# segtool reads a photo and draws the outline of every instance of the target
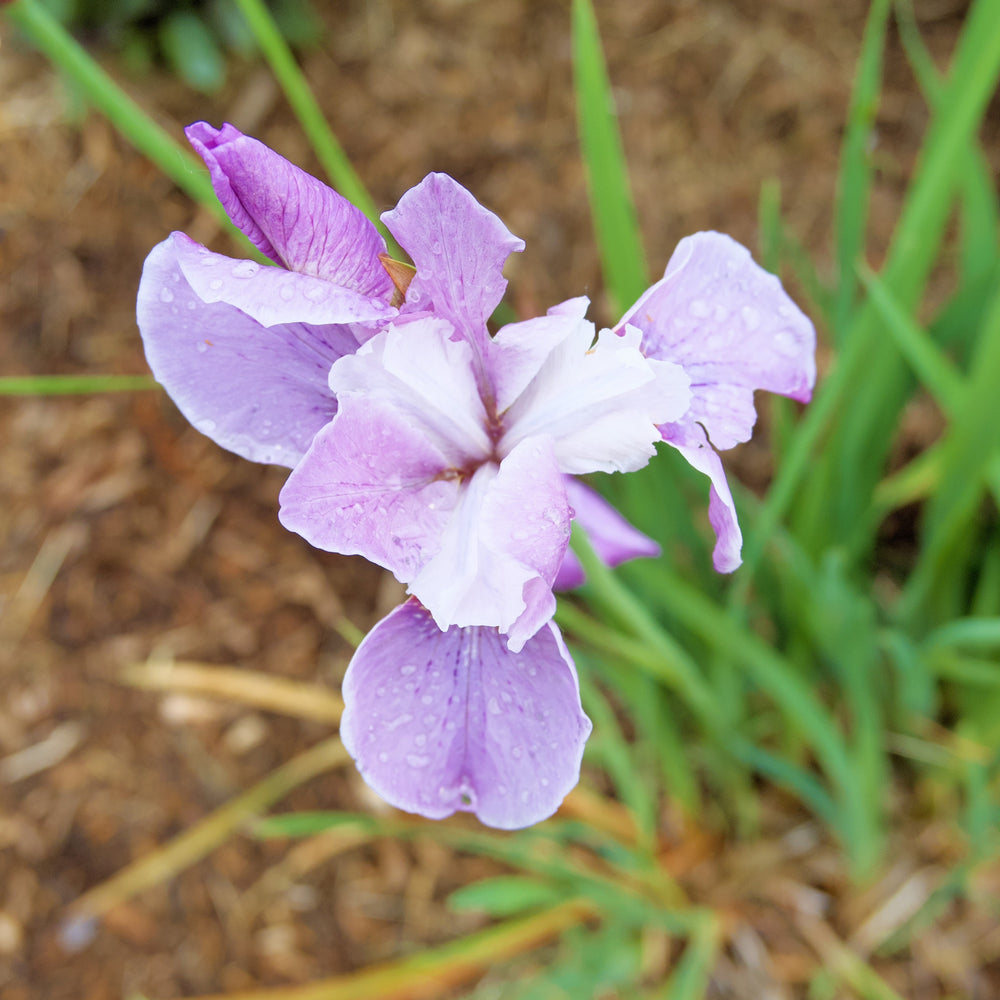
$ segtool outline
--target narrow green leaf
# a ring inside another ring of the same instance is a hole
[[[0,395],[33,396],[47,396],[146,390],[157,388],[157,384],[151,376],[102,374],[95,375],[0,376]]]
[[[848,327],[856,293],[856,268],[864,250],[865,234],[873,173],[870,151],[871,137],[880,96],[883,57],[887,24],[892,7],[891,0],[874,0],[870,7],[857,68],[844,139],[842,144],[835,216],[836,257],[839,279],[834,307],[833,328],[838,340]]]
[[[572,0],[572,45],[577,111],[582,152],[586,168],[591,208],[608,293],[616,318],[641,295],[648,283],[645,260],[627,174],[624,154],[615,111],[614,99],[608,76],[595,15],[590,0]]]
[[[492,917],[509,917],[545,906],[552,906],[565,900],[570,893],[557,886],[543,882],[529,876],[504,875],[478,881],[454,891],[448,898],[448,907],[457,912],[482,911]]]

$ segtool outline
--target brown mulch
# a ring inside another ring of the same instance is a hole
[[[492,867],[436,846],[380,843],[316,860],[300,879],[284,879],[249,908],[248,891],[287,854],[287,846],[234,838],[182,875],[117,907],[96,927],[66,931],[66,906],[79,895],[162,843],[327,734],[327,727],[217,701],[136,691],[119,683],[121,670],[138,662],[173,658],[242,667],[337,686],[351,649],[332,626],[342,618],[365,630],[398,599],[397,586],[362,561],[317,553],[276,523],[276,498],[284,473],[229,456],[187,425],[162,393],[0,400],[0,995],[7,1000],[178,996],[309,981],[450,939],[481,922],[448,912],[442,898]],[[566,2],[317,2],[329,30],[324,44],[304,57],[307,73],[361,177],[386,209],[430,169],[451,172],[528,243],[509,269],[514,305],[527,316],[585,290],[595,299],[594,318],[608,321],[590,226],[574,121]],[[757,196],[763,181],[777,177],[789,226],[827,266],[838,146],[864,19],[863,2],[611,1],[597,2],[651,271],[660,270],[681,235],[716,227],[755,247]],[[133,313],[143,256],[173,228],[228,250],[215,225],[94,114],[70,122],[71,100],[43,60],[20,47],[0,18],[0,371],[7,374],[146,371]],[[765,842],[732,847],[703,836],[708,858],[680,866],[693,899],[737,915],[715,984],[718,997],[799,997],[819,958],[832,962],[825,917],[834,903],[846,938],[906,886],[926,895],[959,849],[946,829],[930,821],[899,834],[895,866],[868,894],[849,891],[837,853],[799,815],[776,807]],[[305,140],[265,69],[237,64],[222,94],[204,99],[162,76],[124,81],[132,94],[175,134],[189,120],[232,121],[307,168],[317,169]],[[986,996],[1000,941],[985,909],[952,910],[947,928],[882,968],[905,997]],[[894,41],[877,133],[882,174],[871,215],[876,259],[887,237],[926,122],[926,111]],[[293,808],[374,808],[352,769],[341,769],[309,782],[285,801]],[[918,3],[922,27],[942,65],[961,24],[963,3]]]

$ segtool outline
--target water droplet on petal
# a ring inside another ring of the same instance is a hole
[[[500,706],[496,698],[490,698],[487,707],[490,714],[495,715],[500,715],[502,711]]]
[[[379,753],[378,757],[380,762],[387,763],[389,759],[388,753],[383,751]]]
[[[416,665],[408,664],[404,665],[400,668],[400,673],[404,676],[409,676],[416,672]]]
[[[691,315],[697,318],[707,318],[710,311],[708,305],[704,300],[698,299],[693,299],[689,305],[689,311]]]
[[[165,303],[173,302],[174,297],[173,292],[169,288],[165,287],[160,290],[160,300]]]
[[[203,340],[199,340],[196,345],[196,349],[198,353],[206,353],[208,344]]]
[[[434,697],[430,694],[426,694],[421,697],[422,704],[427,706],[431,705],[434,701]]]
[[[199,421],[195,425],[196,429],[202,433],[207,435],[212,433],[216,428],[216,421],[209,419],[204,419]]]
[[[760,313],[753,307],[745,304],[741,309],[741,316],[748,330],[752,331],[757,329],[760,323]]]
[[[249,260],[243,260],[235,264],[232,268],[231,272],[234,277],[241,278],[248,278],[253,276],[259,271],[260,267],[256,262]]]
[[[217,290],[221,289],[223,285],[223,281],[220,279],[213,279],[210,283],[209,287],[213,290]]]
[[[295,289],[292,282],[287,282],[279,287],[279,296],[285,301],[291,301],[295,294]]]
[[[406,761],[411,767],[418,768],[426,767],[430,762],[430,757],[411,753],[406,755]]]
[[[426,734],[418,734],[414,740],[415,745],[422,748],[426,745],[427,739]]]

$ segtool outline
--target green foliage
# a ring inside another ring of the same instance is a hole
[[[133,71],[144,71],[161,60],[187,84],[200,92],[211,93],[219,89],[225,81],[228,55],[253,56],[257,50],[255,38],[238,11],[234,0],[182,0],[178,2],[158,0],[38,0],[48,14],[73,33],[119,50]],[[312,45],[319,35],[320,25],[307,0],[272,0],[269,7],[276,30],[288,43],[298,46]]]

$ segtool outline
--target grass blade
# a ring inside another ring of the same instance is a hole
[[[856,295],[856,266],[864,251],[865,235],[873,172],[870,154],[870,139],[879,102],[886,31],[891,7],[891,0],[875,0],[870,8],[857,69],[841,156],[835,217],[835,235],[838,284],[834,305],[833,330],[837,339],[848,327]]]
[[[586,166],[591,208],[607,290],[614,313],[618,317],[645,290],[648,280],[635,209],[629,186],[623,149],[614,108],[614,101],[601,45],[596,17],[590,0],[572,0],[572,44],[577,110],[583,158]]]

